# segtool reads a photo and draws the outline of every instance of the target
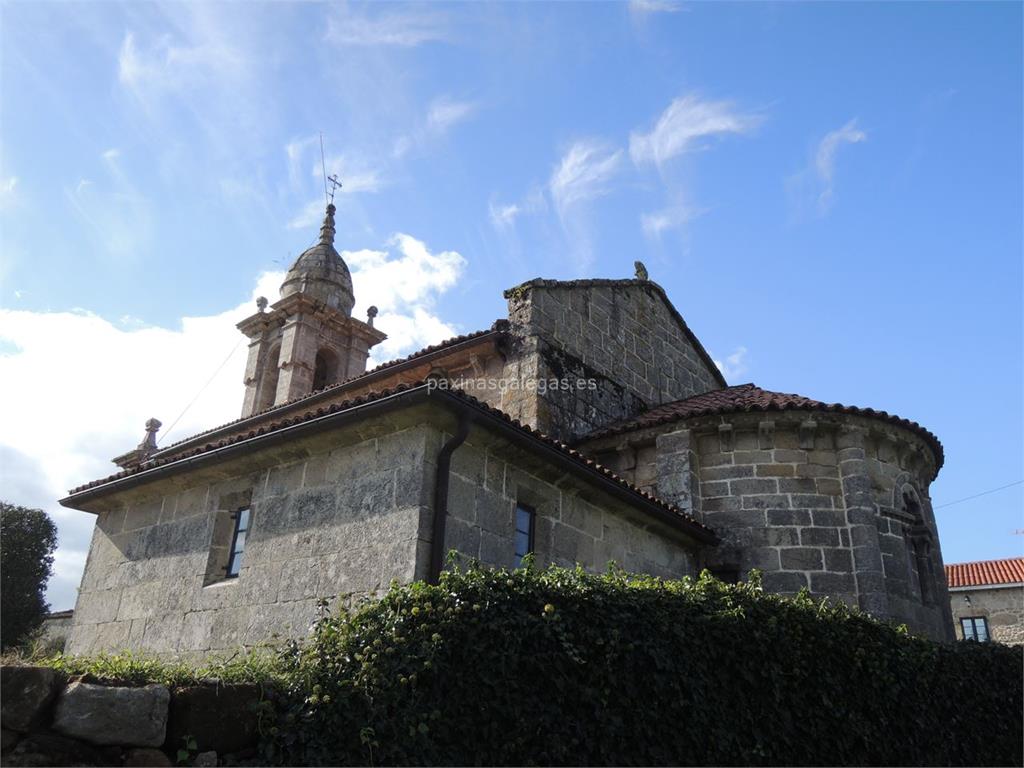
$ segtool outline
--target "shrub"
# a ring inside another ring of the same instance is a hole
[[[1022,763],[1022,660],[1018,649],[972,643],[942,645],[919,639],[840,604],[764,594],[757,583],[726,585],[705,575],[698,580],[666,581],[614,572],[599,576],[554,567],[544,570],[446,572],[439,585],[394,586],[379,602],[319,622],[309,643],[292,643],[284,654],[284,686],[277,701],[278,723],[263,746],[265,760],[293,764],[718,764],[811,764],[988,765]]]
[[[0,623],[0,648],[7,650],[29,639],[40,627],[48,609],[44,594],[47,582],[52,573],[53,553],[57,543],[57,528],[44,511],[0,502],[0,611],[4,619]]]

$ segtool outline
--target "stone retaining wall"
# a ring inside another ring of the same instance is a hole
[[[0,667],[0,694],[2,698],[0,764],[7,766],[86,766],[257,765],[258,715],[262,692],[259,686],[250,684],[223,685],[216,683],[170,690],[162,685],[131,686],[103,684],[85,677],[69,679],[49,667],[5,666]]]

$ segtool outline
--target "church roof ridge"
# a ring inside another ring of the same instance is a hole
[[[637,487],[598,462],[570,446],[527,425],[461,391],[432,388],[424,381],[406,384],[324,406],[314,411],[264,424],[244,433],[236,434],[166,458],[154,457],[137,466],[85,484],[69,491],[68,496],[60,502],[68,502],[84,494],[100,491],[103,487],[142,475],[172,468],[172,465],[188,466],[198,459],[235,446],[360,409],[369,405],[416,394],[428,397],[438,397],[469,406],[488,417],[492,423],[499,422],[535,443],[555,450],[568,460],[598,476],[635,499],[666,514],[677,523],[682,523],[690,534],[710,543],[716,543],[718,538],[714,531],[670,503]]]
[[[944,450],[937,436],[918,423],[881,410],[820,401],[800,395],[768,391],[750,382],[700,394],[655,406],[641,414],[595,430],[581,438],[579,443],[595,439],[660,425],[693,417],[743,412],[819,411],[871,417],[902,427],[919,435],[934,450],[937,472],[944,463]]]
[[[526,291],[535,288],[568,289],[590,287],[636,287],[652,290],[659,295],[708,369],[722,387],[727,387],[728,383],[720,370],[697,336],[692,331],[661,285],[654,281],[646,278],[589,278],[569,280],[557,280],[537,277],[505,290],[502,295],[507,299],[516,298]]]

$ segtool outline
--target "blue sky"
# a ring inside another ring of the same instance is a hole
[[[931,489],[936,506],[1022,479],[1022,14],[1020,4],[709,4],[634,3],[481,5],[4,3],[0,8],[0,373],[5,381],[0,427],[4,493],[10,501],[46,507],[62,528],[52,604],[70,608],[88,545],[92,517],[55,506],[62,489],[110,472],[109,458],[137,443],[148,415],[169,423],[203,390],[173,431],[175,437],[235,417],[240,406],[242,357],[233,325],[260,292],[274,297],[282,268],[315,238],[323,204],[318,135],[323,132],[329,172],[341,175],[337,239],[355,273],[358,312],[374,302],[391,337],[381,358],[402,354],[455,333],[481,329],[506,313],[500,290],[532,277],[631,276],[635,259],[643,260],[734,384],[752,380],[763,387],[895,412],[935,431],[946,448],[946,465]],[[946,562],[1020,555],[1024,550],[1022,485],[936,510]]]

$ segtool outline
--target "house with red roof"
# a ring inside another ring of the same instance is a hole
[[[73,489],[61,503],[98,518],[66,648],[76,654],[128,648],[178,656],[194,656],[306,632],[323,600],[334,606],[379,593],[392,581],[436,580],[450,557],[515,569],[529,553],[538,561],[604,570],[610,561],[631,570],[676,579],[708,569],[725,580],[739,580],[759,570],[765,589],[787,595],[802,591],[843,601],[934,639],[954,639],[952,617],[929,487],[944,462],[941,443],[920,424],[881,411],[770,391],[750,383],[730,386],[668,296],[639,263],[630,279],[530,280],[505,292],[509,313],[486,328],[367,370],[371,349],[385,338],[370,307],[365,320],[353,317],[354,296],[349,271],[335,245],[334,207],[329,205],[318,240],[292,264],[276,302],[257,300],[257,311],[237,326],[250,342],[240,418],[165,447],[155,444],[159,421],[151,419],[141,445],[114,459],[121,471]]]
[[[958,638],[982,642],[995,641],[1013,645],[1024,645],[1024,557],[951,564],[945,567],[952,614],[954,618]]]

